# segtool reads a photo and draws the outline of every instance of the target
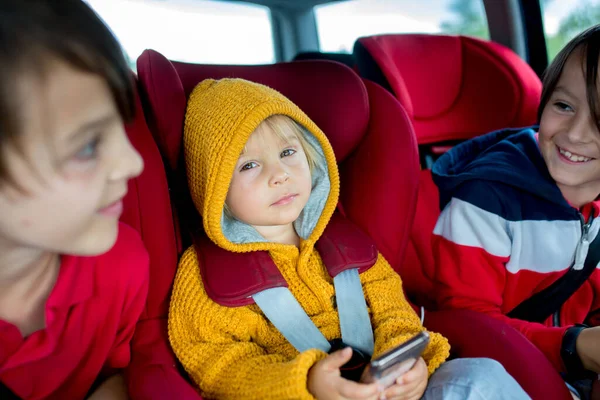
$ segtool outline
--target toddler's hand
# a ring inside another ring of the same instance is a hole
[[[324,359],[316,363],[310,370],[308,376],[308,391],[319,400],[342,400],[347,399],[358,400],[377,399],[379,396],[379,389],[377,384],[363,384],[354,382],[341,377],[340,367],[350,360],[352,353],[352,349],[348,347],[330,354]]]
[[[418,359],[413,368],[397,379],[395,384],[386,389],[379,398],[380,400],[384,399],[391,400],[417,400],[421,398],[426,389],[428,381],[428,372],[426,364],[422,358]]]

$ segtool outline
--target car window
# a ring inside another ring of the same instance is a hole
[[[273,63],[275,59],[269,9],[262,6],[245,3],[223,2],[196,0],[181,0],[174,2],[159,0],[86,0],[112,30],[121,43],[127,54],[133,67],[136,59],[147,47],[156,50],[172,60],[196,63],[242,64],[256,64]]]
[[[541,0],[541,4],[543,8],[543,17],[545,34],[549,60],[551,61],[562,48],[576,35],[586,29],[596,24],[600,23],[600,0]]]
[[[489,33],[485,11],[482,0],[353,0],[315,6],[315,11],[321,51],[326,52],[340,52],[351,53],[356,39],[363,36],[388,33],[444,33],[468,35],[488,39]]]

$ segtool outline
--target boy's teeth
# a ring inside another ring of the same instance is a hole
[[[573,155],[572,153],[561,148],[560,149],[560,153],[562,154],[569,159],[574,162],[586,162],[591,160],[591,158],[584,157],[584,156]]]

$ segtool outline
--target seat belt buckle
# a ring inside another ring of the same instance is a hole
[[[352,348],[352,356],[350,360],[340,368],[341,376],[346,379],[357,382],[359,381],[366,367],[370,361],[370,357],[363,352],[346,344],[340,339],[334,339],[329,341],[331,345],[331,349],[328,354],[330,354],[334,352],[348,347]]]

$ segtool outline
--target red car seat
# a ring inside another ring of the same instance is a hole
[[[388,93],[377,85],[361,79],[348,68],[340,64],[325,61],[299,62],[262,66],[235,66],[199,65],[171,62],[155,51],[147,50],[137,59],[141,95],[144,101],[146,119],[164,158],[171,188],[172,197],[185,197],[185,173],[182,162],[182,147],[183,124],[187,97],[197,83],[207,78],[239,77],[262,83],[277,89],[301,107],[330,138],[339,163],[342,187],[341,205],[346,215],[374,238],[379,249],[393,265],[398,265],[403,258],[416,201],[418,162],[416,144],[409,118],[400,104]],[[542,354],[514,329],[484,315],[466,311],[428,312],[424,322],[428,327],[447,336],[459,355],[476,356],[488,356],[498,359],[520,382],[530,380],[523,385],[529,393],[551,399],[562,393],[569,394],[556,372]],[[175,212],[182,225],[196,212],[191,204],[181,198],[174,198]],[[154,390],[154,398],[175,398],[169,392],[176,382],[163,380],[164,391]],[[180,239],[180,251],[189,244],[190,240],[183,229]],[[189,385],[182,377],[176,385]],[[537,384],[543,378],[545,385]],[[174,276],[174,268],[168,275]]]
[[[356,63],[355,63],[353,54],[330,52],[308,51],[297,53],[294,57],[292,61],[319,60],[327,60],[332,61],[339,62],[357,71]]]
[[[166,339],[168,311],[171,287],[174,279],[178,258],[169,192],[165,171],[160,153],[147,127],[139,98],[136,98],[136,118],[126,129],[131,142],[143,158],[145,166],[143,173],[129,182],[128,193],[124,199],[124,209],[121,220],[136,229],[140,234],[150,256],[150,273],[149,292],[146,307],[136,327],[136,332],[132,341],[132,357],[130,366],[126,372],[129,376],[130,390],[136,399],[155,398],[169,398],[186,399],[199,398],[197,392],[183,380],[174,355]]]
[[[411,225],[416,199],[418,164],[415,140],[407,118],[398,103],[376,85],[370,83],[364,84],[358,76],[349,69],[336,63],[321,61],[305,61],[264,66],[235,66],[199,65],[170,62],[154,51],[146,51],[138,61],[139,76],[149,113],[147,119],[174,178],[185,178],[181,148],[186,99],[197,83],[207,78],[240,77],[265,84],[282,92],[303,109],[328,136],[334,148],[340,167],[342,190],[341,202],[344,212],[376,240],[382,252],[395,264],[402,260],[408,234],[406,227]],[[373,203],[374,198],[378,199],[378,207],[386,208],[387,212],[365,213]],[[180,221],[189,220],[184,216],[197,211],[190,205],[190,209],[177,209]],[[406,154],[399,160],[391,145],[406,149]],[[381,96],[388,101],[374,107],[369,102],[378,101]],[[390,134],[389,127],[397,127],[397,134]],[[183,249],[190,241],[183,237]]]
[[[497,129],[532,125],[536,123],[536,115],[541,93],[541,82],[533,70],[519,57],[509,49],[496,43],[469,37],[420,34],[367,36],[358,39],[353,50],[361,76],[376,82],[392,93],[406,109],[412,121],[418,141],[422,170],[420,174],[420,182],[416,214],[405,259],[400,270],[406,282],[406,291],[420,303],[430,307],[431,301],[426,294],[432,291],[433,256],[431,249],[431,235],[440,212],[438,191],[431,178],[430,168],[437,157],[456,143]]]

